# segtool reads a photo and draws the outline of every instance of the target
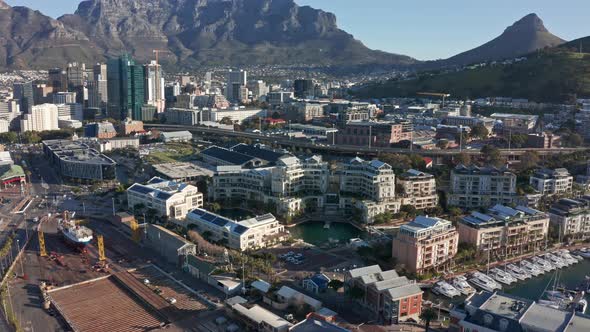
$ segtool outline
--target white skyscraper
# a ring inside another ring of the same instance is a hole
[[[165,93],[164,89],[165,85],[162,69],[161,65],[157,64],[156,61],[151,61],[151,63],[144,66],[146,81],[146,104],[157,107],[157,112],[160,113],[164,111],[165,105]]]
[[[21,132],[32,131],[36,131],[38,132],[50,130],[59,130],[58,121],[58,109],[57,105],[51,104],[44,104],[40,105],[36,105],[32,107],[32,113],[24,115],[21,121]]]

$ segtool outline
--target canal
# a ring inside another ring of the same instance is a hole
[[[293,237],[293,238],[302,239],[304,242],[318,246],[325,246],[331,244],[343,244],[348,243],[351,238],[364,238],[366,233],[347,223],[331,223],[330,228],[328,229],[324,228],[324,222],[320,221],[310,221],[308,222],[302,223],[288,229]]]

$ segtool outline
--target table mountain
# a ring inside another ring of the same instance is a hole
[[[153,59],[152,49],[169,51],[162,56],[163,61],[188,65],[312,64],[327,65],[357,65],[362,64],[407,65],[417,62],[412,58],[369,49],[351,35],[338,28],[335,15],[306,6],[299,6],[292,0],[88,0],[80,3],[75,13],[54,20],[35,11],[22,7],[1,6],[0,36],[10,39],[6,47],[0,47],[0,52],[4,52],[2,66],[22,67],[27,66],[44,67],[49,64],[62,65],[68,61],[87,61],[98,60],[128,52],[140,61]]]
[[[508,28],[498,37],[489,42],[471,50],[464,52],[445,60],[433,62],[439,66],[459,66],[490,61],[495,61],[514,58],[525,55],[540,49],[557,46],[565,42],[564,40],[554,35],[544,26],[543,21],[534,13],[525,16]]]

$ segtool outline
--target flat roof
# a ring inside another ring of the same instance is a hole
[[[178,179],[198,177],[202,176],[205,177],[213,177],[214,171],[198,165],[194,163],[186,162],[179,162],[177,163],[169,163],[153,165],[154,169],[159,173],[168,178],[173,179]]]
[[[231,148],[232,151],[263,160],[267,161],[271,163],[278,161],[278,159],[285,155],[285,153],[279,153],[259,145],[249,145],[241,143],[241,144],[236,145]]]
[[[487,299],[479,308],[479,309],[502,316],[503,317],[512,319],[519,320],[534,302],[530,300],[524,299],[501,293],[496,293]]]
[[[42,142],[45,147],[61,160],[72,162],[105,165],[116,165],[116,162],[110,158],[89,146],[86,142],[71,140],[47,140]]]
[[[242,165],[247,163],[256,158],[254,157],[227,149],[216,146],[211,147],[201,151],[201,154],[215,158],[226,162],[235,165]]]

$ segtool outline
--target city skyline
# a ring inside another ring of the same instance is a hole
[[[446,58],[478,46],[496,37],[517,20],[530,13],[537,13],[552,33],[566,40],[571,40],[590,35],[590,24],[585,23],[584,13],[590,8],[590,4],[577,0],[556,3],[548,0],[524,0],[517,3],[506,0],[500,0],[493,3],[475,3],[464,0],[453,0],[451,4],[435,4],[416,2],[393,5],[387,0],[370,0],[370,9],[365,8],[367,3],[350,0],[331,1],[321,0],[294,0],[300,5],[305,5],[335,13],[339,27],[351,34],[370,48],[406,55],[422,60]],[[68,13],[74,13],[80,0],[55,0],[50,3],[31,0],[8,0],[7,3],[14,6],[21,5],[30,7],[55,18]],[[364,11],[370,14],[358,15]]]

